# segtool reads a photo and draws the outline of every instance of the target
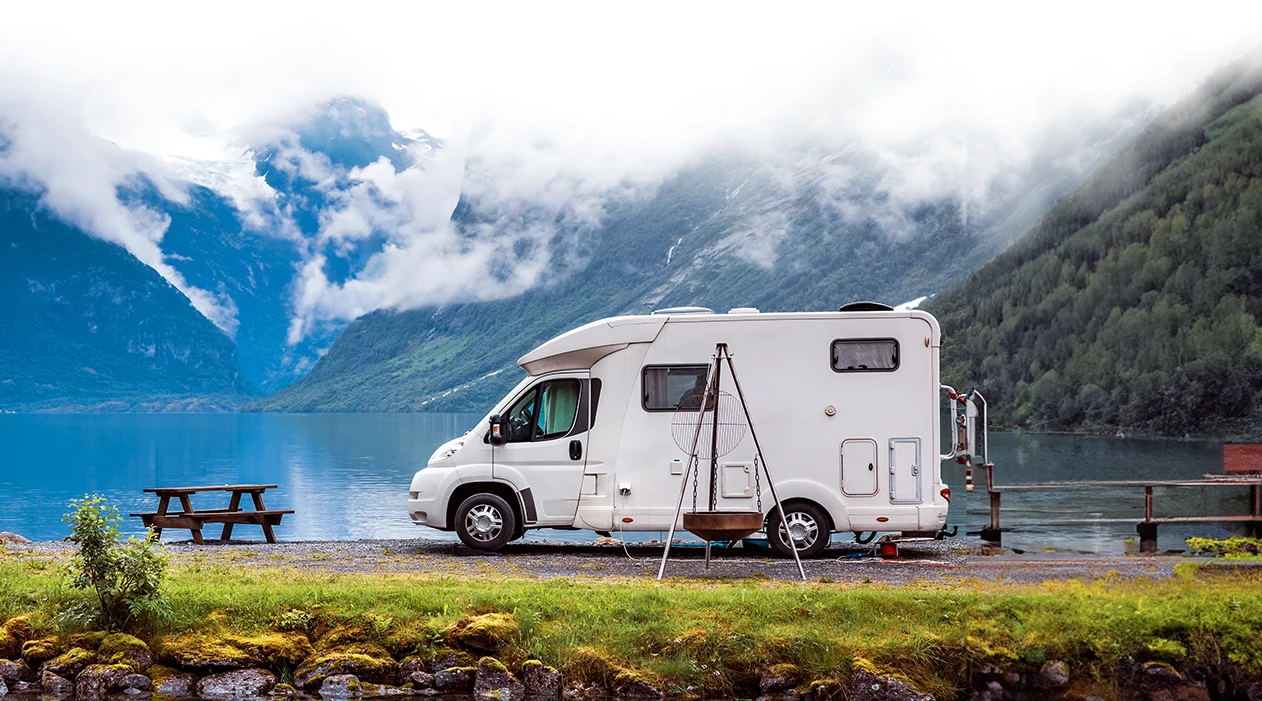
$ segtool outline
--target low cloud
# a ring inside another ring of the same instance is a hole
[[[6,145],[0,151],[0,185],[38,193],[40,204],[58,218],[104,240],[117,243],[180,290],[198,311],[232,337],[237,330],[237,307],[231,298],[192,286],[168,263],[160,245],[171,220],[164,214],[139,204],[127,205],[120,200],[120,188],[139,186],[141,177],[156,185],[166,198],[179,202],[184,198],[179,186],[160,176],[162,165],[150,156],[126,152],[89,134],[81,125],[60,110],[0,98],[0,132]]]
[[[71,26],[55,8],[17,7],[0,30],[0,112],[19,126],[4,159],[4,178],[42,189],[47,207],[99,237],[118,242],[181,289],[202,313],[230,332],[236,319],[232,300],[188,285],[167,263],[160,248],[167,222],[156,212],[119,202],[118,187],[144,172],[176,203],[184,181],[208,185],[232,199],[249,227],[294,241],[303,258],[292,293],[291,341],[367,312],[508,296],[549,281],[548,263],[558,226],[578,237],[600,225],[611,202],[650,196],[671,175],[714,152],[735,151],[767,164],[769,181],[787,196],[808,190],[847,217],[871,219],[892,237],[911,235],[905,207],[944,197],[962,202],[970,216],[984,216],[998,193],[1031,186],[1030,164],[1056,162],[1060,175],[1078,168],[1071,159],[1102,141],[1095,125],[1143,119],[1143,110],[1179,99],[1211,71],[1262,43],[1262,4],[1215,2],[1193,14],[1093,5],[1047,9],[1007,4],[873,6],[804,3],[776,9],[736,4],[454,4],[373,6],[328,16],[267,5],[228,3],[209,15],[162,3],[124,19],[108,7],[85,7]],[[416,167],[398,170],[386,159],[348,172],[287,139],[287,129],[332,95],[362,95],[387,109],[396,129],[422,126],[447,142]],[[325,195],[316,232],[300,233],[293,211],[253,172],[248,150],[259,143],[286,143],[281,161]],[[769,212],[728,243],[748,259],[765,262],[787,230],[782,219]],[[347,277],[332,274],[332,263],[379,239],[385,242]],[[460,198],[475,205],[476,217],[451,221]],[[864,200],[855,183],[882,192],[880,200]],[[39,99],[13,100],[20,90]]]

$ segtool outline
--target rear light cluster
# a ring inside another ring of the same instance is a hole
[[[940,492],[941,496],[949,503],[951,499],[951,492],[949,487],[944,487]]]

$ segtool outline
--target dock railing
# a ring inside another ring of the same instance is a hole
[[[990,502],[990,518],[988,527],[983,528],[980,535],[983,541],[995,545],[1001,545],[1003,529],[1000,522],[1001,496],[1002,492],[1042,492],[1058,490],[1109,488],[1143,488],[1145,502],[1144,519],[1136,525],[1140,553],[1158,553],[1157,534],[1159,524],[1190,523],[1243,523],[1251,527],[1256,535],[1262,528],[1262,474],[1243,474],[1209,475],[1199,480],[1129,480],[1023,483],[1000,485],[994,484],[994,466],[987,463],[987,490]],[[1182,489],[1215,487],[1248,487],[1250,491],[1249,514],[1235,514],[1167,516],[1154,516],[1154,488]],[[1122,519],[1069,519],[1039,523],[1044,526],[1071,525],[1117,522]]]

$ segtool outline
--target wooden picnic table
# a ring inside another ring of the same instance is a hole
[[[261,525],[268,544],[276,542],[273,527],[280,524],[283,515],[295,513],[291,510],[267,510],[263,501],[263,492],[278,485],[239,484],[232,485],[146,488],[144,492],[159,495],[158,511],[150,513],[133,513],[128,516],[141,518],[145,526],[153,529],[154,533],[159,536],[164,528],[190,529],[194,543],[204,544],[201,529],[205,523],[222,523],[221,543],[229,540],[235,524]],[[190,496],[199,492],[232,492],[227,509],[193,509]],[[241,510],[240,505],[242,494],[250,494],[255,510]],[[171,498],[178,498],[182,511],[174,513],[167,513]]]

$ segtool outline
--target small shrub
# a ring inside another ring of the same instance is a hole
[[[316,618],[312,613],[298,609],[291,609],[278,616],[276,626],[278,630],[285,631],[292,631],[305,633],[309,633],[315,628]]]
[[[1234,537],[1221,540],[1207,538],[1188,538],[1186,542],[1189,548],[1197,552],[1202,552],[1229,559],[1257,559],[1262,552],[1262,539],[1245,537]]]
[[[72,523],[72,541],[79,547],[69,566],[73,587],[92,590],[96,596],[95,622],[108,630],[119,630],[169,619],[171,614],[168,602],[160,591],[168,560],[155,548],[157,540],[151,532],[144,540],[129,538],[125,543],[121,542],[118,526],[123,520],[117,509],[98,494],[70,501],[70,512],[62,519]]]

